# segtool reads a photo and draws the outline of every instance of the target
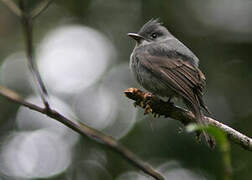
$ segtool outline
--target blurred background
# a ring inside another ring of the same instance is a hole
[[[43,79],[49,91],[51,106],[69,118],[81,121],[112,136],[117,139],[143,159],[162,172],[167,179],[178,180],[212,180],[223,179],[223,166],[218,148],[211,150],[203,143],[197,144],[193,135],[181,130],[182,125],[177,121],[170,119],[154,118],[150,115],[143,116],[143,110],[134,107],[131,101],[124,96],[123,91],[130,87],[138,87],[130,73],[128,65],[130,54],[136,43],[125,35],[129,32],[137,32],[143,24],[152,18],[159,18],[170,31],[200,58],[200,67],[207,77],[207,86],[205,94],[205,101],[215,118],[247,135],[252,137],[252,70],[252,1],[246,0],[210,0],[206,1],[196,0],[192,1],[160,0],[75,0],[69,1],[57,0],[52,3],[47,10],[38,17],[34,24],[34,44],[37,64]],[[10,102],[0,96],[0,180],[33,179],[68,180],[145,180],[149,178],[117,154],[85,137],[81,137],[64,126],[45,116]],[[23,32],[18,18],[9,11],[7,7],[0,2],[0,84],[8,87],[20,93],[27,101],[42,105],[26,62]],[[234,175],[234,179],[247,180],[252,178],[252,154],[235,144],[231,144],[231,157]],[[30,1],[30,8],[35,7],[40,0]],[[150,126],[149,120],[153,120],[153,132]]]

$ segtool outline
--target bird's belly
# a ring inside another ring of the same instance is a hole
[[[150,92],[156,95],[164,97],[172,97],[176,95],[176,93],[166,84],[160,79],[155,76],[147,69],[139,63],[137,59],[132,59],[131,64],[130,62],[130,67],[133,74],[138,83],[145,89]]]

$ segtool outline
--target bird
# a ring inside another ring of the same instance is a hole
[[[203,109],[209,113],[210,113],[203,99],[203,91],[206,85],[206,80],[205,76],[199,68],[199,60],[195,54],[174,36],[168,30],[160,21],[159,19],[152,19],[144,24],[138,32],[139,33],[128,33],[128,36],[132,38],[137,42],[130,56],[130,61],[129,65],[132,73],[137,82],[145,89],[149,92],[159,97],[168,98],[168,103],[174,98],[180,98],[188,108],[195,116],[196,122],[200,125],[207,125],[204,114]],[[212,148],[215,144],[214,139],[203,130],[202,132],[208,145]]]

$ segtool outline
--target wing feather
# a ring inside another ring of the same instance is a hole
[[[203,90],[205,86],[205,77],[203,73],[196,67],[192,66],[189,62],[179,59],[172,59],[167,57],[163,57],[152,56],[148,54],[142,54],[139,59],[140,63],[144,66],[158,78],[163,82],[169,87],[175,91],[181,96],[187,100],[194,105],[198,104],[198,105],[202,107],[209,112],[203,101]]]

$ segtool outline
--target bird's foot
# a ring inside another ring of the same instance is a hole
[[[166,103],[171,104],[169,105],[174,105],[174,102],[172,102],[172,97],[169,97],[169,98]]]

